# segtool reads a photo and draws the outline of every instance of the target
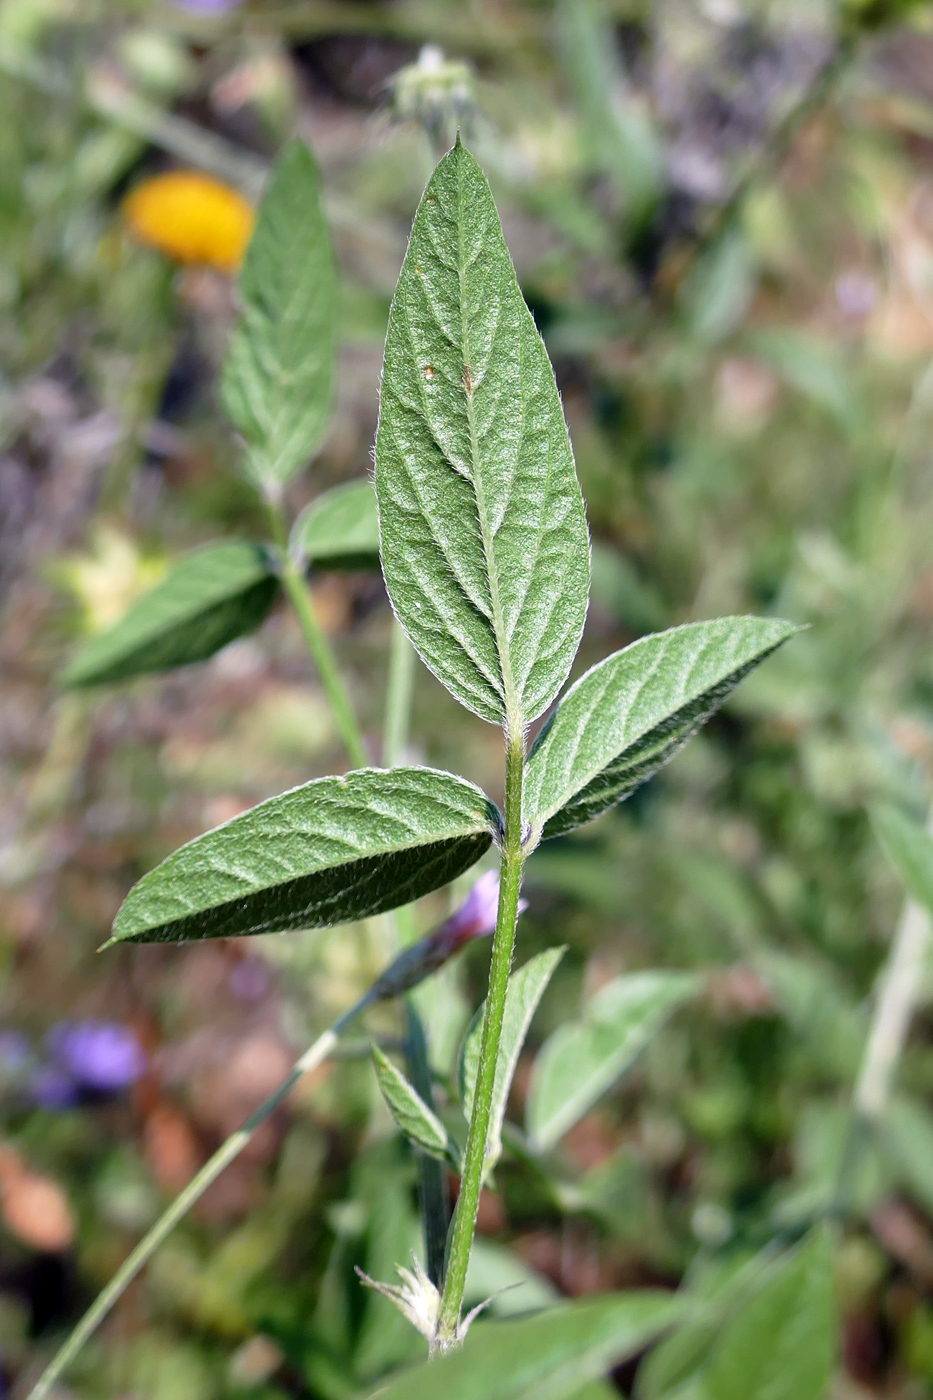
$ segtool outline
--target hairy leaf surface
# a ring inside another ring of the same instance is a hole
[[[640,1350],[684,1314],[684,1303],[667,1291],[633,1290],[622,1293],[606,1294],[544,1310],[530,1318],[473,1327],[461,1348],[410,1370],[371,1393],[374,1400],[479,1400],[568,1400],[579,1393],[585,1383],[600,1376],[618,1362]]]
[[[490,845],[497,812],[479,788],[451,774],[431,769],[400,767],[392,770],[362,769],[340,777],[320,778],[262,803],[180,848],[136,884],[118,912],[109,944],[121,941],[161,942],[324,927],[373,915],[403,905],[449,882],[475,862]]]
[[[343,484],[319,496],[301,512],[291,532],[290,548],[293,555],[316,566],[333,569],[358,569],[379,568],[379,528],[375,494],[371,481],[364,479]]]
[[[331,246],[321,203],[320,180],[315,162],[303,141],[293,141],[275,164],[238,282],[243,314],[232,338],[223,369],[221,392],[226,413],[245,441],[249,473],[260,486],[283,487],[309,459],[320,440],[330,411],[333,379],[337,282]]]
[[[537,955],[511,976],[507,990],[490,1115],[486,1152],[485,1170],[489,1170],[498,1160],[502,1149],[501,1134],[509,1093],[521,1050],[535,1011],[557,965],[566,949],[558,946]],[[466,1118],[471,1119],[479,1067],[485,1004],[476,1013],[467,1032],[460,1057],[459,1080],[461,1101]]]
[[[581,636],[587,606],[589,567],[587,527],[569,440],[550,363],[518,285],[488,183],[474,158],[458,144],[437,166],[416,216],[389,318],[376,461],[383,571],[395,611],[426,664],[464,705],[485,720],[517,728],[546,709],[567,676]]]
[[[433,1157],[458,1163],[456,1151],[450,1143],[446,1130],[434,1112],[423,1100],[412,1085],[374,1044],[372,1048],[372,1057],[380,1090],[398,1128],[412,1143]]]
[[[544,839],[569,831],[623,800],[667,762],[726,699],[737,683],[799,628],[785,621],[743,617],[727,617],[708,622],[692,623],[641,639],[594,666],[571,687],[536,740],[528,759],[523,796],[524,817]]]
[[[525,1123],[533,1150],[548,1151],[591,1107],[637,1057],[675,1009],[697,992],[697,979],[685,974],[658,971],[637,973],[612,980],[590,1000],[582,1020],[563,1025],[545,1042],[534,1064]]]
[[[271,608],[279,587],[270,557],[263,546],[247,541],[231,541],[205,547],[173,564],[157,585],[136,601],[116,624],[90,639],[62,675],[62,684],[72,689],[122,681],[143,673],[160,672],[204,660],[234,639],[256,628]]]

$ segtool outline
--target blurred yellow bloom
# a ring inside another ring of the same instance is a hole
[[[253,209],[246,199],[233,188],[199,172],[182,170],[167,173],[145,180],[128,196],[124,208],[129,227],[138,240],[157,248],[178,262],[208,264],[228,273],[234,273],[240,264],[252,231],[255,217]]]

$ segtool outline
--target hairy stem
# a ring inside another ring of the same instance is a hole
[[[324,1061],[333,1049],[341,1032],[368,1000],[364,997],[318,1038],[296,1063],[288,1075],[277,1088],[244,1123],[243,1127],[229,1137],[195,1176],[133,1250],[84,1315],[47,1367],[28,1396],[28,1400],[43,1400],[131,1283],[170,1233],[223,1171],[245,1148],[255,1131],[275,1110],[303,1076]]]
[[[492,950],[489,982],[474,1103],[464,1157],[464,1164],[438,1326],[437,1349],[446,1350],[456,1343],[483,1178],[491,1106],[506,997],[512,963],[523,863],[521,808],[525,754],[522,736],[510,736],[506,755],[505,833],[503,845],[498,915]]]
[[[866,1045],[853,1097],[853,1105],[858,1118],[869,1123],[879,1121],[887,1107],[895,1073],[905,1045],[931,934],[931,922],[929,912],[909,897],[905,902],[881,981]],[[927,821],[927,831],[933,836],[933,807]]]

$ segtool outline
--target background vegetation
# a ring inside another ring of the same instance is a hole
[[[133,237],[122,203],[144,178],[179,165],[207,168],[253,195],[282,140],[299,131],[321,163],[342,278],[339,394],[327,442],[292,504],[369,470],[386,313],[417,200],[434,160],[423,86],[435,44],[463,65],[451,80],[463,130],[491,180],[522,285],[555,363],[594,536],[594,595],[579,667],[659,626],[729,612],[772,612],[812,626],[747,682],[698,740],[629,804],[531,858],[519,957],[559,942],[570,946],[535,1019],[527,1054],[618,971],[660,966],[703,972],[704,994],[669,1025],[631,1075],[559,1147],[560,1201],[518,1160],[483,1201],[474,1300],[514,1277],[530,1280],[498,1309],[648,1282],[674,1287],[699,1259],[737,1260],[830,1199],[873,988],[903,897],[865,818],[865,802],[884,796],[924,816],[933,777],[933,16],[926,3],[703,0],[553,5],[544,0],[372,0],[167,4],[8,0],[0,5],[0,661],[0,943],[4,1029],[0,1034],[0,1366],[23,1395],[53,1345],[172,1193],[280,1079],[301,1047],[363,991],[387,955],[368,929],[95,954],[130,883],[177,844],[289,785],[344,767],[342,750],[292,616],[279,606],[257,633],[192,669],[95,694],[61,694],[55,680],[79,639],[112,622],[182,548],[264,527],[216,400],[216,375],[234,310],[231,279],[215,266],[181,265]],[[72,1372],[74,1394],[168,1400],[349,1396],[423,1347],[389,1302],[359,1289],[352,1265],[384,1279],[417,1241],[413,1164],[378,1097],[367,1057],[348,1053],[311,1079],[177,1231]],[[845,1325],[838,1398],[933,1394],[933,1121],[915,1109],[909,1189],[870,1153],[852,1184],[837,1274]],[[377,574],[321,573],[313,590],[374,746],[378,744],[390,616]],[[417,672],[413,756],[496,786],[500,736],[466,716],[423,668]],[[478,943],[421,1001],[447,1065],[484,985],[488,945]],[[933,1089],[933,1022],[923,1005],[900,1076],[917,1104]],[[122,1028],[99,1058],[63,1033],[87,1021]],[[434,896],[417,913],[427,929],[448,907]],[[401,1029],[391,1008],[380,1023],[389,1042]]]

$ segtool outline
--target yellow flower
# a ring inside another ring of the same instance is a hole
[[[231,187],[197,171],[179,170],[153,177],[141,183],[126,199],[124,209],[129,228],[139,241],[155,247],[178,262],[208,264],[228,273],[234,273],[240,264],[252,231],[255,217],[252,207],[242,195]]]

